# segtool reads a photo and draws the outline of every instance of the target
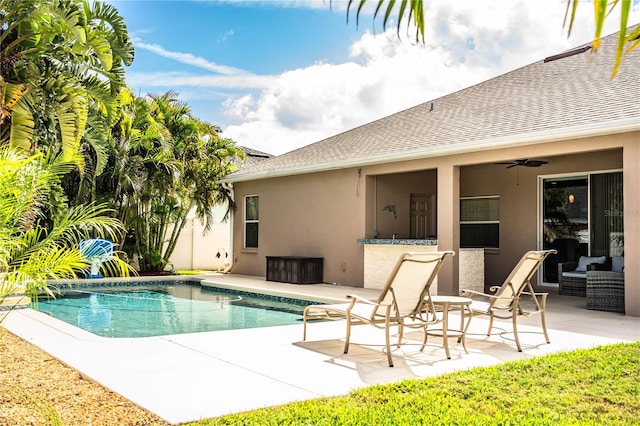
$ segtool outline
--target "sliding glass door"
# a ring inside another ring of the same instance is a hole
[[[576,261],[582,256],[607,256],[622,255],[624,248],[623,234],[622,183],[622,172],[613,172],[545,178],[542,182],[542,203],[543,233],[542,240],[544,249],[556,249],[558,253],[547,258],[543,266],[543,275],[545,283],[558,283],[558,263]]]
[[[543,183],[543,230],[544,234],[543,249],[555,249],[558,253],[547,258],[544,264],[544,281],[548,283],[558,283],[558,263],[573,261],[577,261],[580,255],[587,255],[589,243],[589,202],[588,175],[545,179]]]

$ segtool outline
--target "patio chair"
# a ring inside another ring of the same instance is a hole
[[[548,293],[535,293],[530,281],[532,277],[549,254],[556,253],[556,250],[546,250],[542,251],[529,251],[522,257],[501,286],[494,286],[490,288],[491,295],[471,290],[462,290],[460,295],[472,298],[471,308],[474,315],[489,315],[489,325],[487,336],[491,334],[494,318],[507,319],[512,319],[514,337],[518,351],[522,352],[517,330],[517,316],[529,317],[535,314],[540,314],[542,327],[546,342],[550,343],[546,327],[545,317],[544,315]],[[521,295],[529,295],[533,304],[533,310],[526,312],[521,304]]]
[[[81,240],[79,244],[79,249],[83,256],[88,259],[91,266],[91,271],[87,278],[105,278],[99,271],[102,263],[106,262],[113,258],[114,243],[108,240],[96,238],[94,239]]]
[[[625,299],[624,272],[612,271],[604,271],[595,270],[586,272],[586,308],[592,310],[606,311],[610,312],[625,313]]]
[[[389,366],[393,367],[390,344],[390,327],[397,325],[399,333],[398,347],[400,347],[403,335],[403,329],[405,322],[409,322],[413,327],[417,324],[428,325],[431,318],[422,311],[429,300],[428,295],[430,287],[447,256],[454,255],[453,251],[437,252],[404,253],[399,258],[380,293],[379,297],[373,301],[354,295],[348,295],[346,303],[307,306],[304,311],[303,318],[304,332],[302,340],[306,340],[306,332],[307,320],[311,318],[327,318],[346,319],[346,333],[344,353],[348,353],[352,325],[369,324],[385,330],[385,345]]]

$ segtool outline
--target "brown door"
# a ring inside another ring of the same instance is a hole
[[[434,197],[426,194],[411,194],[410,203],[411,203],[410,228],[410,237],[414,239],[423,239],[435,235],[435,224]]]

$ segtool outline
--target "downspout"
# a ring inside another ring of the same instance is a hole
[[[234,247],[233,243],[234,239],[234,227],[235,209],[230,209],[229,220],[230,229],[229,236],[229,255],[230,257],[228,266],[221,272],[224,274],[230,273],[234,265]],[[233,183],[229,182],[226,182],[221,184],[227,188],[228,188],[230,195],[231,200],[235,200],[235,196],[234,192]]]

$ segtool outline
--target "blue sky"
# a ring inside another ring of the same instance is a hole
[[[347,25],[345,0],[195,0],[171,1],[149,0],[110,0],[124,18],[135,47],[135,61],[126,71],[127,83],[137,94],[177,92],[199,119],[221,126],[224,135],[243,145],[274,154],[280,154],[493,77],[589,41],[593,35],[592,8],[588,1],[580,4],[578,21],[570,39],[562,28],[565,6],[564,0],[434,0],[426,2],[427,40],[426,45],[417,45],[404,32],[399,40],[394,30],[383,32],[380,21],[373,23],[372,16],[365,11],[357,28],[353,14]],[[616,31],[617,14],[609,18],[604,34]],[[640,23],[640,8],[636,0],[630,23]],[[371,7],[378,1],[368,0]]]

